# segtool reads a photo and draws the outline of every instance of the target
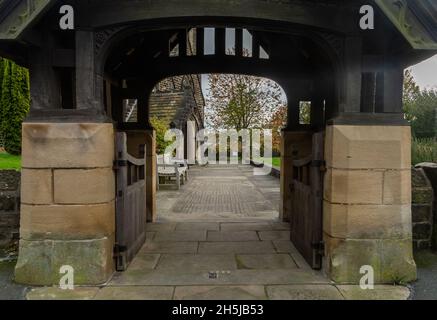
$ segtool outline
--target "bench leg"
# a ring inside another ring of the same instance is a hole
[[[180,176],[178,172],[176,175],[176,186],[178,191],[180,188],[181,183],[180,182]]]

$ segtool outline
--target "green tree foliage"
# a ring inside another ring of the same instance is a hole
[[[279,85],[272,81],[264,78],[235,74],[209,74],[209,85],[210,89],[207,98],[207,104],[206,115],[208,123],[218,129],[235,129],[238,131],[242,129],[261,128],[268,125],[272,113],[284,104],[281,91]]]
[[[7,59],[0,58],[0,134],[4,137],[5,148],[8,153],[17,155],[21,153],[21,125],[30,108],[30,96],[29,75],[28,70]]]
[[[162,120],[155,116],[150,118],[150,122],[155,130],[156,134],[156,153],[159,154],[164,154],[166,147],[170,145],[172,143],[170,142],[166,142],[164,138],[166,132],[169,128],[169,124],[165,121]]]
[[[420,90],[415,82],[413,77],[409,71],[406,70],[404,80],[404,92],[403,96],[404,110],[406,118],[411,124],[413,136],[417,138],[437,138],[437,90]]]

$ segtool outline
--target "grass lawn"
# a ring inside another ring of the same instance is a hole
[[[21,156],[17,156],[11,155],[5,152],[0,152],[0,169],[4,170],[5,169],[9,169],[20,170],[21,168]]]
[[[281,160],[280,157],[274,157],[272,158],[263,158],[262,160],[267,164],[271,164],[275,167],[280,167]]]

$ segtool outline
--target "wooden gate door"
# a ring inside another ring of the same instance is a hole
[[[128,265],[142,246],[145,241],[146,233],[146,213],[145,174],[145,159],[138,159],[131,156],[127,151],[127,138],[126,133],[121,132],[116,134],[116,156],[115,167],[117,175],[116,183],[117,187],[116,202],[116,246],[115,250],[116,262],[116,267],[118,271],[126,270]]]
[[[324,164],[323,157],[324,147],[323,149],[324,135],[323,131],[313,134],[312,145],[312,154],[306,158],[293,161],[293,180],[290,186],[292,195],[292,210],[290,218],[291,228],[291,240],[297,249],[313,269],[321,269],[323,251],[322,224],[323,192],[323,170]]]

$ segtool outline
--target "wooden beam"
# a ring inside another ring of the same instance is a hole
[[[260,43],[258,39],[255,35],[255,33],[251,33],[252,35],[252,57],[256,59],[259,59],[260,55]]]
[[[77,30],[76,33],[76,109],[92,109],[96,107],[95,99],[96,91],[96,81],[94,59],[94,33],[91,31],[85,31]]]
[[[344,60],[345,70],[343,76],[344,80],[343,83],[344,97],[343,104],[344,112],[360,112],[361,98],[361,77],[362,69],[361,65],[362,49],[362,39],[358,37],[347,37],[345,43],[345,55]]]
[[[179,51],[179,56],[182,57],[186,56],[187,54],[187,31],[188,30],[184,29],[180,31],[178,35]]]
[[[237,57],[241,57],[243,54],[243,30],[241,29],[235,29],[235,54]]]
[[[222,56],[226,54],[225,49],[226,51],[226,35],[225,28],[215,28],[215,55],[217,55]]]
[[[196,28],[196,55],[199,56],[203,56],[204,54],[204,29],[202,28]]]
[[[376,83],[376,73],[372,72],[362,73],[362,82],[361,99],[361,103],[360,112],[364,112],[371,113],[375,111],[375,105]]]

